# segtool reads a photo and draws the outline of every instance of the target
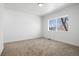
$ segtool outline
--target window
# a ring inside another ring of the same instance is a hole
[[[61,17],[48,20],[48,31],[68,31],[68,26],[69,16],[63,16],[65,17]]]

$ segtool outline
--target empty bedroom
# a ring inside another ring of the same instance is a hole
[[[79,3],[0,3],[0,55],[3,56],[79,56],[79,25],[78,27],[79,23]]]

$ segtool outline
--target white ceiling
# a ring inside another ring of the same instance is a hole
[[[24,12],[27,13],[41,16],[51,12],[55,12],[53,11],[60,9],[64,7],[66,7],[72,4],[64,3],[46,3],[43,7],[39,7],[38,8],[37,3],[5,3],[4,6],[5,4],[5,8],[11,9]]]

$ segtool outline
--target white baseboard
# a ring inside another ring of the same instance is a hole
[[[78,47],[79,47],[79,44],[77,44],[70,42],[61,40],[57,40],[49,37],[43,37],[45,38],[57,41],[64,43],[71,45]]]

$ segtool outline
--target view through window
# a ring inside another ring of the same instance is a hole
[[[65,16],[63,17],[62,17],[51,19],[48,20],[48,31],[68,31],[68,25],[69,21],[68,23],[69,19],[69,16]]]

